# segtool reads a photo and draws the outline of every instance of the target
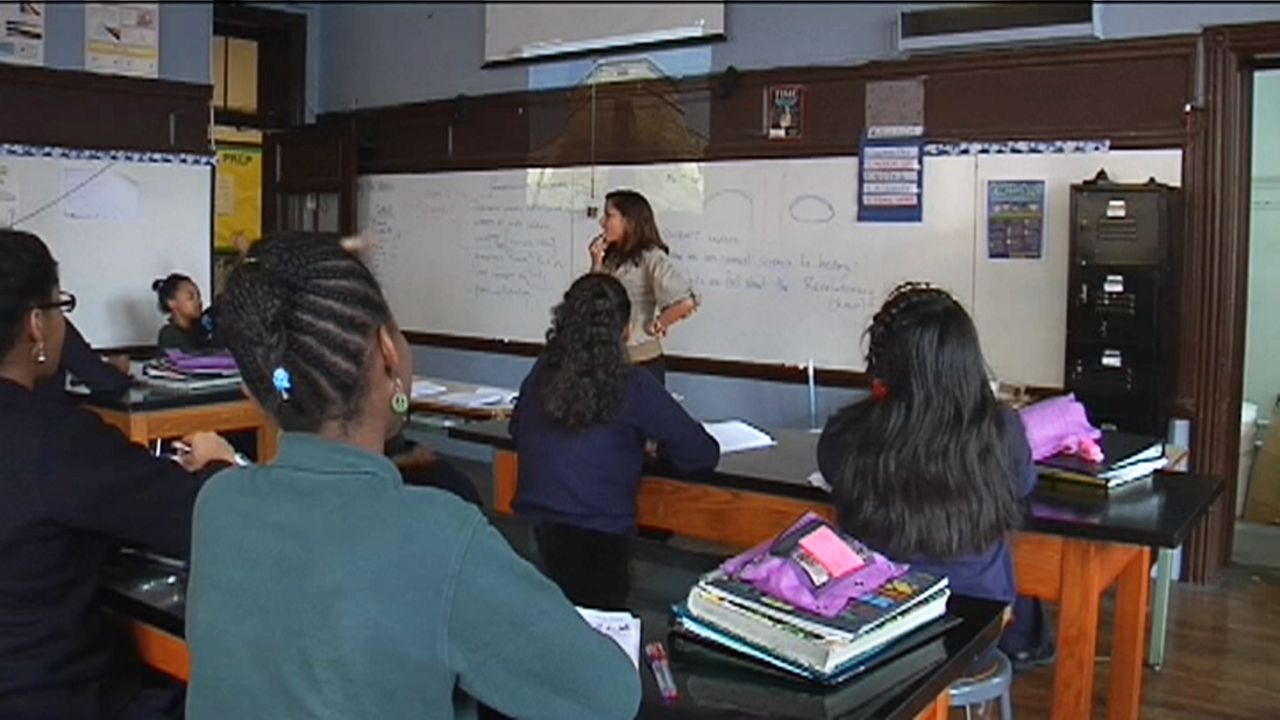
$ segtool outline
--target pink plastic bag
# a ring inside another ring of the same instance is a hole
[[[1025,407],[1019,412],[1031,450],[1033,460],[1038,461],[1061,453],[1078,454],[1094,462],[1099,462],[1103,459],[1097,442],[1102,433],[1089,422],[1084,406],[1074,398],[1074,393],[1048,399]]]

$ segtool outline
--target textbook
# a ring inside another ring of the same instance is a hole
[[[1095,463],[1076,455],[1061,453],[1039,461],[1036,465],[1039,474],[1052,478],[1090,484],[1110,488],[1144,478],[1165,467],[1164,445],[1160,439],[1150,436],[1114,431],[1104,431],[1099,443],[1103,453],[1103,462]]]
[[[677,630],[791,673],[825,684],[838,683],[864,670],[875,656],[893,643],[945,616],[949,590],[943,588],[909,610],[896,615],[890,620],[852,639],[830,637],[774,617],[763,615],[719,597],[704,597],[673,608]],[[946,629],[939,623],[938,630]]]

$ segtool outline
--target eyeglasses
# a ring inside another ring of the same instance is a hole
[[[44,310],[57,308],[64,314],[72,312],[76,308],[77,302],[76,297],[71,292],[61,291],[58,300],[35,305],[34,308]]]

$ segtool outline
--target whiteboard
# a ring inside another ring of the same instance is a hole
[[[661,234],[693,282],[703,304],[695,316],[675,327],[663,345],[674,355],[800,366],[811,358],[820,367],[864,370],[862,332],[890,289],[904,280],[928,280],[951,291],[974,316],[989,364],[1000,380],[1061,386],[1065,332],[1069,186],[1105,168],[1118,180],[1179,181],[1179,150],[1097,154],[930,157],[925,160],[923,221],[919,223],[861,223],[856,220],[857,166],[855,157],[525,169],[419,175],[363,175],[358,186],[358,225],[375,239],[374,265],[396,315],[406,329],[503,340],[542,342],[552,308],[575,277],[589,269],[588,243],[600,230],[586,208],[600,205],[605,191],[625,187],[643,192],[654,207]],[[986,257],[985,192],[989,179],[1044,179],[1047,193],[1045,257],[1039,260],[991,260]]]
[[[93,346],[106,347],[153,344],[164,318],[157,308],[152,280],[175,271],[189,275],[199,284],[208,303],[211,287],[212,219],[211,212],[213,167],[206,165],[0,155],[0,176],[16,200],[16,229],[33,232],[45,241],[59,265],[62,288],[77,295],[78,306],[70,318]]]

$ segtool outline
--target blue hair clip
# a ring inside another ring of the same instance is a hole
[[[272,381],[276,390],[284,400],[288,400],[290,391],[292,387],[290,373],[284,367],[277,367],[273,372],[272,377]]]

